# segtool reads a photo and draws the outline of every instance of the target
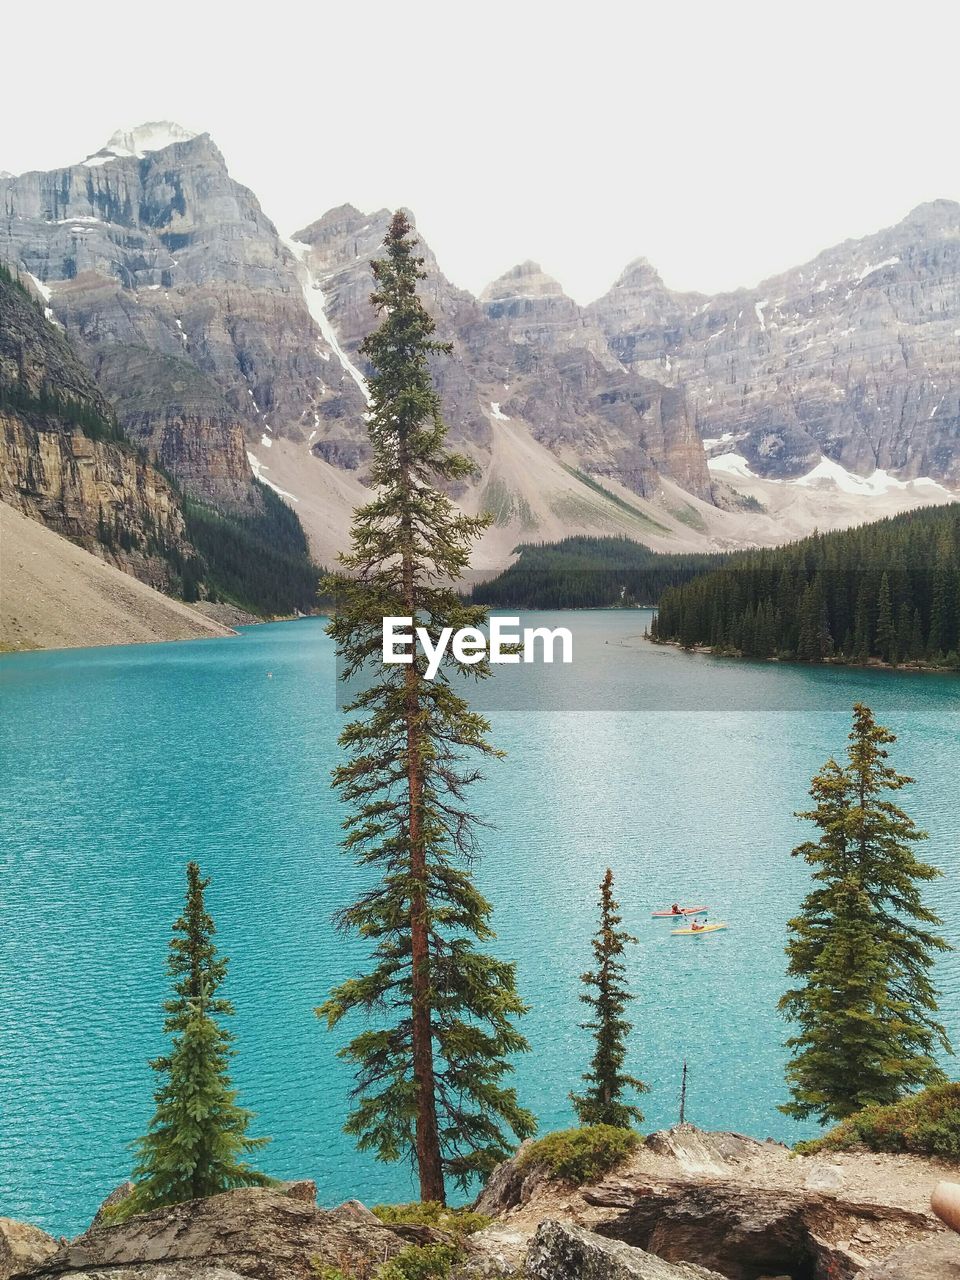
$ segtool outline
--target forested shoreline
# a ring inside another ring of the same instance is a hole
[[[910,512],[848,530],[815,535],[788,546],[740,554],[722,567],[664,591],[650,633],[653,640],[730,656],[803,661],[916,667],[960,672],[960,503]]]

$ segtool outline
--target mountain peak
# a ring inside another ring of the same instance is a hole
[[[155,121],[141,124],[130,129],[120,129],[114,132],[104,146],[86,158],[85,164],[105,163],[110,160],[131,157],[142,158],[148,153],[158,151],[173,144],[192,140],[199,135],[173,122],[167,121]]]
[[[663,282],[661,276],[648,260],[643,256],[630,262],[623,270],[615,283],[615,287],[631,286],[635,287],[663,287]]]
[[[564,290],[557,280],[545,273],[539,263],[528,259],[509,269],[485,288],[481,296],[482,300],[490,302],[509,296],[548,297],[564,296]]]
[[[904,224],[920,225],[926,227],[938,227],[946,225],[955,226],[960,220],[960,203],[946,198],[941,198],[922,203],[914,208],[903,220]]]

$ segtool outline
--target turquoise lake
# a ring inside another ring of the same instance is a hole
[[[410,1198],[410,1170],[361,1157],[341,1131],[351,1077],[335,1053],[348,1031],[329,1033],[312,1013],[331,985],[358,969],[364,949],[334,933],[331,913],[354,896],[364,879],[338,847],[342,809],[328,786],[339,726],[333,650],[318,619],[248,628],[237,638],[176,644],[10,655],[0,662],[0,1212],[68,1236],[85,1228],[103,1197],[129,1173],[128,1142],[143,1131],[153,1108],[149,1059],[160,1051],[166,944],[182,900],[184,863],[195,857],[214,881],[208,897],[231,968],[226,992],[237,1003],[235,1077],[243,1102],[258,1113],[254,1132],[273,1137],[261,1163],[271,1175],[316,1178],[321,1203]],[[490,821],[476,875],[494,905],[499,953],[516,960],[532,1052],[517,1062],[516,1085],[545,1130],[572,1123],[568,1094],[587,1063],[590,1041],[579,1028],[578,976],[587,965],[599,879],[612,866],[625,921],[641,942],[628,954],[634,1001],[631,1069],[652,1086],[642,1103],[650,1130],[676,1121],[682,1061],[689,1062],[688,1116],[698,1125],[793,1141],[812,1131],[781,1116],[784,1026],[775,1008],[784,984],[784,927],[805,892],[806,870],[788,855],[805,833],[792,811],[804,807],[810,777],[829,755],[844,750],[852,702],[864,699],[899,736],[892,761],[917,779],[903,803],[931,835],[922,853],[947,873],[928,890],[950,940],[960,944],[960,681],[949,677],[729,662],[652,646],[641,639],[649,614],[611,611],[530,617],[574,630],[574,665],[504,669],[471,696],[493,721],[492,739],[510,754],[475,788],[476,806]],[[706,901],[731,930],[701,939],[676,938],[649,913],[677,899]],[[960,1045],[960,952],[937,962],[944,1021]]]

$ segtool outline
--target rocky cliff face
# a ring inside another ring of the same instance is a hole
[[[755,473],[782,479],[805,475],[825,457],[858,476],[890,471],[903,480],[926,476],[954,487],[960,482],[960,204],[939,201],[920,207],[894,227],[825,251],[810,263],[763,282],[758,288],[714,297],[670,292],[646,261],[632,264],[605,296],[588,309],[616,354],[630,368],[654,376],[667,370],[684,384],[701,433],[714,453],[740,454]]]
[[[112,411],[63,336],[40,312],[38,305],[18,285],[0,277],[0,499],[161,590],[172,585],[171,557],[191,555],[179,499],[166,479],[135,450],[111,437]]]

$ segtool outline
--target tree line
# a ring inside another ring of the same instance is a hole
[[[270,488],[256,479],[252,480],[263,506],[258,514],[244,516],[225,513],[189,497],[182,497],[187,537],[197,553],[197,559],[184,565],[183,592],[185,600],[204,598],[226,600],[256,614],[267,616],[309,611],[316,607],[318,582],[321,571],[312,560],[304,531],[296,513]]]
[[[625,536],[613,537],[571,536],[556,543],[522,544],[515,548],[518,559],[490,581],[480,583],[472,589],[471,600],[489,607],[523,609],[609,608],[657,604],[663,592],[725,562],[725,554],[659,554]]]
[[[908,664],[960,671],[960,504],[921,509],[849,530],[814,535],[788,546],[736,555],[726,566],[664,591],[651,631],[652,638],[688,646],[708,646],[716,653],[748,657],[863,663],[878,661],[894,666]]]

